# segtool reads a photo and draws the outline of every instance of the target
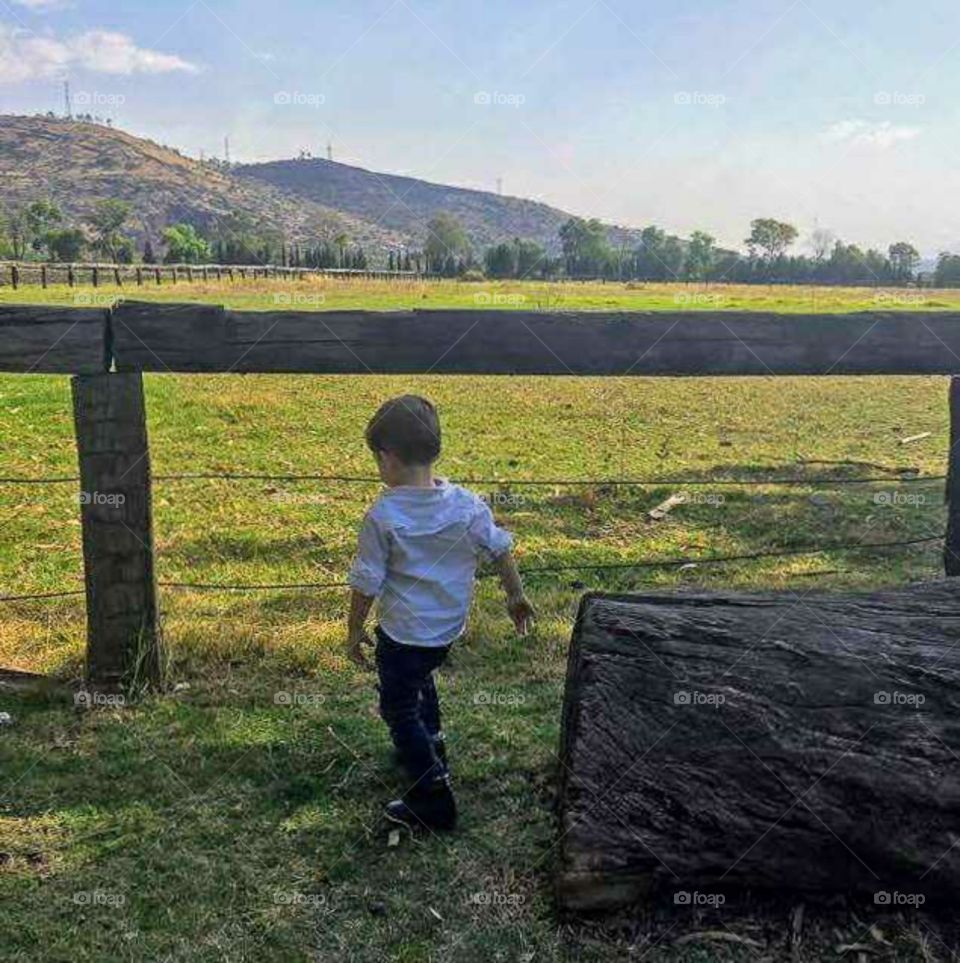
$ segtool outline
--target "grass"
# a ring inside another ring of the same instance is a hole
[[[924,289],[712,284],[495,281],[461,282],[456,280],[392,281],[305,276],[302,280],[269,279],[172,283],[136,285],[69,288],[65,285],[53,285],[47,289],[0,287],[0,303],[48,303],[68,305],[110,305],[118,296],[141,300],[215,302],[246,310],[296,310],[448,308],[510,308],[564,310],[732,310],[833,313],[854,311],[899,310],[926,311],[960,309],[960,289]]]
[[[342,657],[343,592],[162,592],[173,688],[135,704],[80,711],[55,690],[0,697],[15,723],[0,729],[0,958],[7,960],[227,960],[462,961],[754,960],[787,958],[790,906],[745,901],[711,913],[678,911],[665,900],[604,922],[557,919],[550,890],[556,835],[552,812],[565,654],[577,599],[585,588],[738,587],[804,592],[814,588],[866,588],[939,575],[939,544],[876,552],[843,550],[724,566],[600,573],[571,571],[528,579],[541,619],[531,639],[513,636],[491,580],[481,580],[469,630],[440,681],[464,819],[456,836],[388,844],[377,809],[398,787],[370,678]],[[924,537],[943,533],[944,514],[938,482],[896,486],[894,468],[942,474],[948,442],[945,381],[936,378],[684,379],[200,376],[146,378],[154,472],[372,473],[361,428],[382,398],[412,389],[438,401],[447,433],[441,473],[482,479],[804,477],[808,483],[792,487],[692,486],[695,497],[655,525],[644,514],[678,489],[667,484],[648,488],[480,486],[517,537],[522,567],[748,552],[769,548]],[[377,486],[315,483],[157,481],[155,505],[159,576],[163,581],[288,582],[342,580],[356,528]],[[81,587],[80,534],[73,486],[0,486],[0,595]],[[67,378],[0,376],[0,476],[70,475],[76,473]],[[833,958],[837,944],[868,942],[882,959],[950,959],[946,933],[927,917],[905,918],[854,905],[809,908],[799,960]],[[75,679],[82,672],[83,605],[66,600],[0,605],[0,664]],[[890,482],[842,487],[817,482],[828,477],[890,474]],[[755,942],[674,941],[686,934],[723,929]],[[457,285],[439,285],[430,294],[459,297]],[[931,436],[904,447],[899,439],[926,432]],[[404,302],[384,292],[382,306]]]

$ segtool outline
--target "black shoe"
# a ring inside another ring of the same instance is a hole
[[[434,737],[433,742],[435,753],[445,775],[449,773],[449,769],[445,739],[442,733]],[[402,768],[402,761],[400,753],[394,749],[392,756],[394,765]]]
[[[443,779],[422,790],[416,788],[406,794],[404,798],[392,801],[385,807],[384,814],[389,821],[415,828],[423,828],[440,831],[451,831],[456,827],[457,813],[455,798],[447,781]]]

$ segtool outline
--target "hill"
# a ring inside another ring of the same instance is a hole
[[[231,171],[184,156],[174,149],[98,124],[47,117],[0,116],[0,206],[11,208],[41,198],[53,199],[71,219],[80,220],[102,198],[119,198],[131,203],[135,213],[132,228],[140,241],[149,236],[156,243],[164,226],[183,220],[205,229],[231,213],[240,212],[294,240],[311,240],[345,231],[354,240],[372,248],[389,246],[401,240],[389,230],[301,198],[294,198],[262,181],[235,176]]]
[[[291,160],[228,167],[216,161],[200,161],[183,155],[179,150],[101,124],[53,117],[0,116],[0,209],[19,207],[41,198],[54,200],[72,221],[80,221],[103,198],[128,200],[135,213],[131,228],[140,244],[148,237],[156,244],[164,227],[182,220],[207,229],[232,214],[243,213],[260,226],[282,234],[288,241],[313,242],[343,233],[379,260],[390,247],[422,245],[430,218],[444,209],[460,218],[477,253],[491,244],[519,237],[538,241],[553,253],[559,249],[558,229],[572,215],[540,202],[376,172],[321,159]],[[635,230],[611,226],[608,231],[614,245],[636,246],[640,234]]]
[[[427,221],[440,211],[447,211],[458,217],[476,249],[481,250],[492,244],[518,237],[537,241],[552,251],[558,250],[558,229],[572,215],[540,202],[482,191],[445,185],[408,177],[380,173],[323,159],[281,160],[237,167],[235,173],[246,180],[271,185],[292,195],[381,225],[406,236],[415,244],[423,243]],[[610,226],[610,237],[615,244],[636,245],[640,231]]]

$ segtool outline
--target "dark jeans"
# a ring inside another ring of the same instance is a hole
[[[380,713],[388,727],[401,763],[412,781],[411,787],[423,788],[445,774],[445,767],[437,755],[436,741],[441,731],[440,709],[433,673],[446,659],[450,647],[420,647],[395,642],[377,626],[376,661],[379,679]]]

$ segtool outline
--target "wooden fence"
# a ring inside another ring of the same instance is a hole
[[[0,287],[9,286],[16,290],[23,286],[38,286],[44,289],[56,284],[74,287],[82,285],[126,287],[161,286],[165,284],[266,279],[298,280],[313,276],[352,279],[375,279],[416,280],[425,277],[413,271],[393,271],[370,269],[299,268],[267,264],[247,265],[185,264],[149,265],[145,264],[0,262]]]
[[[573,313],[474,310],[434,311],[235,312],[208,305],[123,302],[110,310],[0,305],[0,372],[72,374],[79,461],[88,625],[88,672],[90,684],[107,687],[128,683],[131,677],[157,680],[162,665],[154,573],[150,461],[142,378],[143,372],[269,372],[638,376],[889,375],[952,375],[960,366],[960,313],[875,312],[840,315],[783,315],[739,312]],[[960,575],[960,379],[952,378],[950,389],[951,442],[947,486],[949,509],[944,558],[947,575]]]

